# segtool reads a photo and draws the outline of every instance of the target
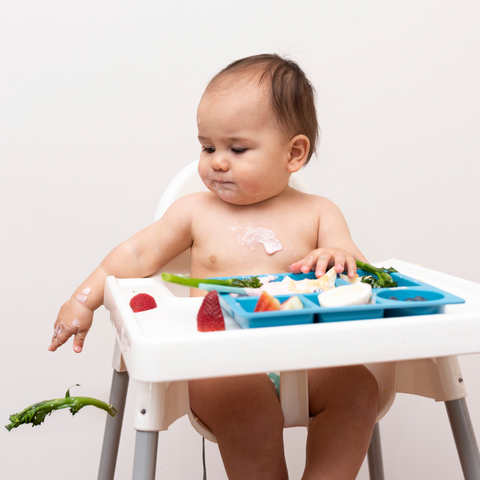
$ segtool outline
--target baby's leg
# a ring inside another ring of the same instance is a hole
[[[207,425],[217,438],[220,451],[229,480],[284,480],[288,478],[283,446],[283,413],[274,386],[266,374],[246,376],[189,381],[190,401],[192,411]]]
[[[309,429],[307,441],[307,457],[305,470],[302,480],[324,479],[333,480],[354,480],[361,466],[367,451],[378,411],[378,388],[375,378],[363,365],[337,368],[310,370],[308,378],[310,415],[314,417]]]

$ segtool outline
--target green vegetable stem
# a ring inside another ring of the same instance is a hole
[[[112,405],[91,397],[70,397],[70,387],[67,391],[64,398],[43,401],[30,406],[26,408],[19,413],[10,415],[9,419],[11,423],[4,427],[9,431],[21,425],[31,423],[33,427],[42,424],[47,416],[54,411],[62,409],[69,408],[73,416],[85,406],[90,405],[104,410],[113,417],[116,415],[117,411]]]
[[[357,267],[371,274],[367,276],[362,277],[361,282],[370,284],[374,288],[391,288],[397,286],[397,282],[393,280],[390,274],[398,271],[393,268],[387,268],[389,269],[375,267],[367,263],[356,260]],[[373,276],[375,274],[376,278]]]
[[[259,288],[263,284],[259,281],[258,276],[254,276],[242,279],[238,278],[231,278],[226,280],[207,278],[209,279],[203,279],[180,276],[166,273],[162,273],[162,279],[167,282],[174,283],[191,287],[197,287],[201,283],[235,287],[246,288]]]

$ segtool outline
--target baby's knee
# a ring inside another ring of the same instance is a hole
[[[359,365],[357,366],[339,367],[328,369],[309,371],[309,384],[310,406],[311,414],[315,415],[320,412],[328,408],[340,408],[353,411],[360,415],[376,416],[378,411],[378,386],[375,377],[365,366]]]
[[[353,386],[354,388],[352,393],[358,408],[364,412],[377,415],[378,411],[379,398],[378,385],[374,375],[366,367],[362,366],[351,367],[356,369],[355,375],[357,376]]]
[[[265,374],[266,381],[255,376],[250,378],[242,377],[189,382],[191,408],[195,413],[212,431],[218,437],[228,438],[233,437],[240,441],[243,437],[250,439],[254,438],[259,439],[265,436],[266,432],[282,432],[284,422],[282,410],[273,386]]]

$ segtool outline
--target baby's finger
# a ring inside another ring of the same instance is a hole
[[[57,338],[53,338],[51,344],[48,348],[48,350],[53,352],[57,350],[62,344]]]
[[[68,329],[64,328],[63,329],[60,325],[55,328],[51,344],[47,350],[54,351],[59,347],[65,343],[71,335],[71,333],[69,333]]]
[[[301,268],[303,264],[303,261],[299,261],[292,264],[288,267],[290,272],[296,274],[302,273],[301,272]]]
[[[330,260],[330,255],[325,252],[323,252],[318,256],[316,264],[316,269],[315,273],[317,277],[318,278],[322,276],[326,273]]]
[[[302,265],[300,269],[301,273],[305,273],[306,274],[310,272],[313,268],[315,265],[316,261],[316,257],[317,256],[312,253],[306,257],[301,261]]]
[[[340,251],[336,251],[334,257],[335,262],[334,265],[335,270],[337,273],[341,273],[345,270],[346,262],[346,255],[342,252]]]
[[[346,258],[346,262],[348,271],[348,276],[349,278],[353,278],[356,276],[357,270],[356,260],[353,257],[349,256]]]
[[[75,335],[73,344],[73,348],[76,353],[80,353],[82,351],[85,339],[88,331],[86,330],[81,330],[83,331],[78,331]]]

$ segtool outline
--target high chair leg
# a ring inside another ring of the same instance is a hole
[[[480,480],[480,456],[478,446],[473,428],[467,406],[465,398],[461,398],[456,400],[445,401],[445,404],[456,446],[465,480]]]
[[[123,420],[125,406],[129,380],[128,372],[119,372],[114,369],[113,372],[109,403],[113,405],[117,410],[115,417],[107,416],[98,476],[98,480],[113,480],[114,478],[119,444]]]
[[[384,480],[384,475],[382,454],[380,434],[379,423],[376,423],[373,431],[371,440],[370,445],[368,451],[368,460],[369,472],[370,480]]]
[[[134,457],[133,480],[155,480],[156,461],[157,457],[158,439],[159,431],[143,431],[137,430],[136,436],[135,453]]]

